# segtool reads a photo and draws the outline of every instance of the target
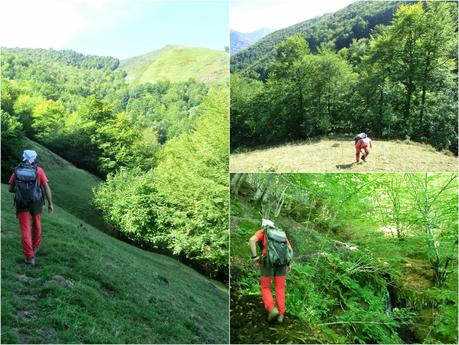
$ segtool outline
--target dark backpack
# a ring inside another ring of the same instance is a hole
[[[361,133],[357,135],[354,138],[355,143],[357,143],[358,140],[359,142],[359,140],[367,138],[367,137],[366,133]]]
[[[38,184],[38,175],[37,166],[34,164],[29,164],[22,161],[15,169],[15,194],[14,201],[17,206],[26,207],[31,206],[34,202],[43,201],[43,194],[41,189]]]
[[[288,240],[285,231],[277,227],[265,226],[264,230],[264,234],[266,237],[266,256],[269,263],[273,266],[283,266],[288,264],[291,262],[293,255],[293,250],[288,247]]]

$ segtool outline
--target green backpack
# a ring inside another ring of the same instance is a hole
[[[287,245],[288,241],[285,231],[277,227],[264,226],[264,234],[266,237],[266,257],[269,263],[273,266],[283,266],[288,264],[291,262],[293,255],[293,250]]]

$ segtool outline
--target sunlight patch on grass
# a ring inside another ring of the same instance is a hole
[[[434,172],[457,171],[458,158],[437,151],[428,145],[411,142],[399,141],[374,141],[372,149],[366,163],[355,164],[355,150],[353,141],[337,140],[330,140],[326,139],[319,142],[309,143],[289,144],[272,148],[256,150],[249,152],[232,154],[230,158],[230,172],[237,172],[361,172],[416,172],[423,171]]]

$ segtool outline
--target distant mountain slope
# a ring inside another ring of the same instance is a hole
[[[264,78],[267,74],[267,67],[275,56],[275,47],[287,37],[293,35],[298,34],[304,37],[308,41],[311,51],[315,52],[319,46],[323,43],[329,44],[337,50],[349,46],[353,39],[357,39],[365,37],[369,37],[372,29],[379,24],[388,25],[392,19],[396,9],[403,1],[358,1],[336,12],[311,19],[271,33],[248,48],[238,53],[231,57],[231,72],[241,72],[250,70],[250,75],[259,78]]]
[[[45,344],[88,343],[228,343],[228,294],[225,285],[210,280],[178,261],[166,256],[145,251],[114,238],[101,231],[94,208],[91,204],[92,190],[101,180],[83,170],[77,168],[45,148],[31,141],[27,141],[27,147],[37,150],[41,164],[49,177],[55,203],[55,212],[50,215],[46,212],[43,216],[43,242],[37,257],[37,266],[33,267],[24,264],[15,210],[12,206],[12,195],[5,184],[1,184],[1,258],[2,290],[1,343],[41,343]]]
[[[275,30],[268,28],[261,28],[261,29],[248,33],[244,33],[233,30],[230,31],[230,55],[233,55],[242,50],[248,47],[264,37]]]
[[[168,80],[172,82],[181,82],[193,78],[200,82],[224,82],[228,77],[228,55],[226,52],[203,48],[196,48],[173,45],[169,45],[159,50],[142,55],[126,59],[121,61],[120,67],[127,72],[126,81],[131,84],[136,84],[148,82],[154,82],[162,80]]]

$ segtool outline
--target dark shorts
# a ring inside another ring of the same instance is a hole
[[[38,214],[42,213],[44,202],[40,200],[32,203],[29,205],[25,205],[17,203],[16,206],[16,213],[25,212],[30,212],[31,215],[34,216]]]
[[[270,264],[265,257],[264,257],[262,261],[260,263],[261,275],[265,277],[268,276],[286,276],[287,272],[287,265],[279,266],[274,266],[270,265]]]

